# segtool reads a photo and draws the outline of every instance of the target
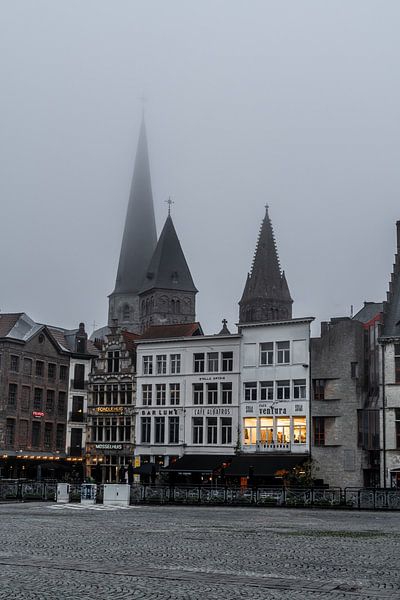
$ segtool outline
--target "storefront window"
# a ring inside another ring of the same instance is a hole
[[[273,443],[273,418],[265,418],[261,417],[260,420],[260,442],[265,445],[266,443],[271,444]]]
[[[295,417],[293,420],[293,439],[295,444],[306,444],[306,417]]]
[[[256,444],[257,438],[257,418],[244,418],[244,445],[249,445]]]
[[[290,417],[282,417],[277,419],[276,434],[277,443],[281,444],[290,442]]]

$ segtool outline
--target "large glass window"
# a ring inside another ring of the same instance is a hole
[[[269,342],[267,343],[261,343],[260,346],[260,365],[272,365],[273,363],[273,342]]]
[[[151,356],[143,356],[143,371],[144,375],[152,375],[153,371],[153,357]]]
[[[203,442],[203,418],[201,417],[194,417],[193,420],[193,444],[202,444]]]
[[[277,381],[277,399],[280,400],[290,400],[290,380],[279,380],[281,381]]]
[[[217,404],[218,402],[218,384],[210,383],[211,384],[207,384],[207,404]]]
[[[205,357],[204,353],[195,353],[194,356],[194,372],[197,373],[203,373],[205,369]]]
[[[178,383],[172,383],[169,385],[170,391],[170,404],[173,405],[179,405],[180,403],[180,384]]]
[[[260,397],[261,401],[270,401],[274,400],[274,385],[273,381],[261,381],[260,386]]]
[[[225,417],[221,418],[221,443],[224,444],[231,444],[232,442],[232,419],[229,417]]]
[[[273,444],[274,440],[273,429],[273,417],[260,417],[260,442],[263,444]]]
[[[290,444],[290,417],[279,417],[276,421],[276,439],[278,444]]]
[[[18,389],[17,384],[9,384],[8,397],[8,407],[13,408],[16,406],[17,400],[17,393]]]
[[[257,441],[257,418],[244,418],[244,429],[243,427],[244,434],[244,445],[255,445]]]
[[[167,370],[167,355],[163,354],[161,355],[157,355],[156,358],[156,372],[158,375],[162,374],[166,374]]]
[[[160,406],[166,404],[166,384],[156,384],[156,405]]]
[[[257,399],[257,383],[255,382],[248,382],[244,384],[244,389],[245,401],[256,401]]]
[[[112,350],[107,352],[107,372],[110,373],[118,373],[120,369],[120,352],[117,350]]]
[[[181,371],[181,355],[179,354],[171,354],[170,359],[170,366],[171,374],[179,374]]]
[[[142,387],[142,397],[143,405],[146,406],[150,406],[152,403],[152,385],[150,384],[143,384]]]
[[[229,372],[233,371],[233,352],[222,352],[222,371],[225,372]]]
[[[293,417],[293,440],[295,444],[306,444],[306,417]]]
[[[294,399],[305,399],[306,397],[306,380],[304,379],[297,379],[299,380],[294,380],[293,385]]]
[[[218,372],[219,361],[218,358],[218,352],[209,352],[211,353],[207,353],[207,370],[210,372]]]
[[[204,402],[204,388],[203,384],[193,384],[193,404],[196,405],[202,405]]]
[[[169,417],[169,443],[172,444],[178,444],[179,442],[179,417],[175,416],[173,417]]]
[[[141,442],[144,443],[150,443],[151,441],[151,417],[141,417]]]
[[[277,342],[277,364],[289,364],[290,362],[290,343],[289,341],[285,341],[283,342]]]
[[[165,442],[165,417],[155,417],[155,443],[159,443],[164,444]]]
[[[215,417],[209,417],[211,418],[207,418],[207,444],[217,444],[217,418]]]
[[[232,404],[232,384],[231,382],[221,383],[222,400],[222,404]]]

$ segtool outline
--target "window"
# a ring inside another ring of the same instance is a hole
[[[44,375],[44,362],[42,361],[36,361],[35,370],[36,376],[39,377],[43,377]]]
[[[218,367],[219,363],[218,358],[218,352],[209,352],[211,353],[207,353],[207,368],[209,372],[218,372]]]
[[[260,417],[260,442],[263,444],[274,444],[273,423],[273,417]]]
[[[295,444],[306,444],[306,417],[294,417],[293,422],[293,440]]]
[[[205,368],[205,360],[204,353],[195,353],[194,356],[194,372],[197,373],[203,373]]]
[[[63,381],[67,381],[68,377],[68,367],[65,365],[60,365],[60,380]]]
[[[40,388],[35,388],[34,390],[33,409],[36,411],[42,411],[42,406],[43,390]]]
[[[130,307],[128,304],[124,304],[123,306],[122,315],[123,321],[129,321],[130,319]]]
[[[227,417],[223,417],[222,419],[221,417],[221,444],[231,444],[232,442],[232,419]]]
[[[14,408],[16,406],[17,400],[17,391],[18,389],[17,384],[9,384],[8,397],[8,407]]]
[[[245,401],[256,401],[257,399],[257,383],[255,382],[248,382],[244,384],[244,389]]]
[[[282,381],[277,381],[277,400],[290,400],[290,380],[280,380]]]
[[[178,383],[173,383],[169,385],[170,397],[170,404],[173,405],[179,405],[180,403],[180,384]]]
[[[144,443],[150,443],[151,441],[151,417],[142,417],[141,420],[141,442]]]
[[[170,368],[171,374],[179,374],[181,371],[181,355],[179,354],[171,354],[170,359]]]
[[[314,400],[324,400],[325,398],[325,389],[326,381],[323,379],[314,379],[313,382]]]
[[[290,443],[290,417],[279,417],[276,422],[276,439],[278,444],[286,444]]]
[[[118,350],[112,350],[107,352],[107,372],[110,373],[118,373],[120,369],[120,351]]]
[[[229,372],[233,371],[233,352],[223,352],[222,355],[222,371],[225,372]]]
[[[112,384],[112,404],[117,405],[119,402],[119,388],[118,384],[114,384],[113,386]]]
[[[301,379],[299,380],[294,380],[293,385],[293,389],[294,399],[305,399],[306,397],[306,381],[305,379]]]
[[[222,398],[222,404],[232,404],[232,383],[230,382],[226,382],[228,383],[223,383],[221,384]]]
[[[58,395],[58,415],[65,418],[66,416],[66,407],[67,409],[66,402],[66,393],[62,391],[60,391]]]
[[[193,404],[196,405],[202,405],[204,402],[204,389],[203,384],[193,384]]]
[[[39,447],[40,443],[41,431],[41,422],[39,421],[33,421],[32,424],[32,432],[31,443],[32,447],[36,448]]]
[[[30,391],[31,391],[30,387],[26,386],[22,386],[21,405],[21,409],[24,413],[25,412],[29,411],[30,407]]]
[[[32,360],[28,358],[24,358],[23,367],[23,371],[24,375],[31,376],[32,374]]]
[[[19,425],[19,444],[20,446],[25,448],[27,444],[28,440],[28,428],[29,422],[26,420],[20,420]]]
[[[10,371],[13,372],[19,372],[19,365],[20,361],[19,356],[13,355],[11,355],[10,360]]]
[[[396,383],[400,383],[400,344],[394,344],[395,365],[395,381]]]
[[[400,449],[400,409],[395,409],[395,434],[396,438],[395,442],[396,444],[396,449]]]
[[[57,424],[56,437],[56,449],[59,450],[64,450],[65,448],[65,426],[60,424]]]
[[[50,380],[54,380],[56,376],[56,364],[52,363],[49,363],[48,366],[48,379]]]
[[[157,384],[156,387],[156,405],[160,406],[166,404],[166,384]]]
[[[46,403],[46,412],[51,414],[54,410],[55,398],[55,394],[54,390],[47,390]]]
[[[146,406],[150,406],[152,403],[152,385],[148,384],[143,384],[142,387],[142,393],[143,405]]]
[[[144,375],[152,375],[153,371],[153,357],[151,356],[143,356],[143,371]]]
[[[257,438],[257,418],[244,418],[244,429],[243,427],[244,434],[244,445],[252,445],[256,444]]]
[[[273,342],[270,342],[266,343],[261,343],[260,346],[260,365],[273,365]]]
[[[167,357],[164,353],[163,355],[157,355],[156,358],[156,372],[158,375],[162,374],[166,374],[167,370]]]
[[[215,417],[209,417],[211,418],[207,418],[207,444],[217,444],[217,418]]]
[[[284,342],[277,342],[277,364],[289,364],[290,362],[290,344],[289,340]]]
[[[85,365],[80,363],[76,363],[74,367],[74,376],[73,387],[76,389],[83,390],[85,386]]]
[[[356,362],[351,362],[351,378],[358,378],[358,363]],[[400,369],[400,365],[399,363],[399,367]],[[399,375],[400,377],[400,372]],[[400,356],[399,357],[400,359]]]
[[[314,444],[316,446],[325,446],[325,417],[314,417],[313,422]]]
[[[217,404],[218,402],[218,385],[216,384],[206,384],[207,388],[207,404]]]
[[[51,449],[52,445],[53,431],[53,427],[52,423],[45,423],[44,438],[44,447],[47,449]]]
[[[155,443],[157,443],[164,444],[165,440],[165,417],[156,417],[155,420]]]
[[[173,417],[169,417],[169,443],[172,444],[178,444],[179,442],[179,417],[175,416]]]
[[[6,435],[5,437],[6,447],[9,448],[14,446],[15,436],[15,419],[7,419],[6,422]]]
[[[193,444],[202,444],[203,442],[203,418],[199,417],[194,417],[193,420]]]
[[[260,397],[261,401],[270,401],[274,400],[274,385],[273,381],[261,381],[260,384]]]

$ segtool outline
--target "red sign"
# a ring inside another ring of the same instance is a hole
[[[41,412],[33,411],[32,415],[34,416],[32,417],[44,417],[44,412]]]

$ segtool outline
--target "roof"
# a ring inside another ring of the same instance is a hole
[[[138,143],[133,176],[128,205],[121,248],[115,288],[113,293],[137,293],[140,288],[155,248],[157,240],[150,171],[145,124],[143,118],[141,126]]]
[[[133,350],[134,347],[136,342],[141,339],[141,336],[132,332],[123,329],[122,334],[127,350]]]
[[[0,337],[6,337],[10,332],[18,320],[24,313],[0,313]]]
[[[382,337],[400,337],[400,221],[397,221],[396,225],[397,235],[397,250],[395,257],[391,279],[389,283],[389,290],[387,293],[387,302],[384,303],[383,312],[383,326]]]
[[[195,322],[193,323],[179,324],[163,325],[151,326],[147,329],[144,332],[140,337],[142,340],[151,339],[158,339],[182,337],[190,337],[203,335],[203,331],[199,322]]]
[[[242,322],[238,324],[239,329],[253,327],[261,327],[278,325],[280,326],[287,325],[310,323],[314,321],[316,317],[303,317],[299,318],[295,318],[286,320],[279,320],[259,322],[254,322],[242,323]]]
[[[371,302],[364,302],[364,305],[352,318],[363,323],[368,323],[379,315],[383,310],[383,303]]]
[[[232,460],[232,456],[224,455],[198,454],[200,455],[185,455],[162,470],[164,471],[180,473],[185,472],[190,472],[211,473],[217,469],[222,468],[224,464],[228,463]]]
[[[253,476],[274,476],[277,471],[282,470],[290,470],[296,466],[304,463],[309,457],[305,455],[296,455],[270,454],[266,455],[256,454],[243,454],[234,456],[230,465],[225,471],[226,476],[244,477],[249,476],[249,469],[253,468]]]
[[[49,326],[48,329],[62,349],[68,352],[76,353],[76,335],[80,329],[69,330],[57,327]],[[93,341],[87,339],[87,352],[84,354],[94,355],[98,355],[98,350]]]
[[[152,257],[140,290],[140,294],[153,289],[160,289],[192,292],[196,293],[197,291],[178,238],[171,216],[168,215],[163,229]]]

